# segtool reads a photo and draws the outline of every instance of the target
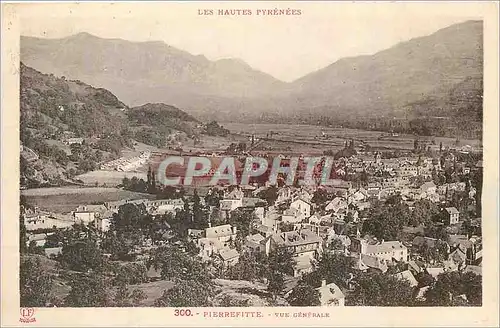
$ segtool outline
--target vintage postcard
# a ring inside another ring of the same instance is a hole
[[[498,326],[498,202],[499,198],[498,153],[498,2],[194,2],[18,2],[2,3],[1,273],[2,327],[81,326],[402,326]]]

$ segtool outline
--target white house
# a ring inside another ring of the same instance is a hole
[[[294,208],[296,209],[306,218],[310,217],[311,208],[311,204],[301,198],[295,200],[290,204],[290,208]]]
[[[228,245],[230,241],[236,239],[237,229],[236,227],[233,227],[229,224],[225,224],[227,225],[223,225],[212,227],[206,228],[205,231],[205,235],[206,239],[211,240],[215,240],[221,243],[226,246]]]
[[[31,231],[39,229],[45,229],[58,228],[58,229],[72,226],[75,222],[71,220],[64,220],[52,217],[48,215],[39,213],[29,214],[24,215],[24,220],[25,226],[27,231]]]
[[[196,240],[196,243],[200,251],[199,254],[203,260],[208,260],[213,254],[217,254],[223,247],[222,243],[215,239],[201,238],[200,238]]]
[[[224,199],[220,200],[220,210],[223,211],[232,211],[240,207],[242,207],[243,199],[241,198],[239,199]]]
[[[182,210],[184,207],[184,201],[181,199],[167,199],[165,200],[160,200],[156,201],[158,205],[154,208],[154,212],[158,214],[164,214],[170,212],[175,212],[178,210]]]
[[[395,260],[398,261],[408,262],[408,248],[399,241],[385,241],[379,242],[375,244],[369,244],[366,239],[358,239],[356,238],[352,240],[352,250],[361,254],[375,256],[382,259],[389,261]]]
[[[322,253],[322,242],[324,241],[313,232],[307,229],[302,229],[298,231],[283,232],[279,234],[272,234],[271,239],[270,250],[281,248],[285,248],[293,252],[296,265],[294,268],[294,276],[296,277],[313,270],[313,266],[311,261],[315,259],[318,255]]]
[[[75,222],[80,223],[87,224],[93,221],[97,218],[101,217],[101,216],[107,209],[105,205],[82,205],[77,207],[75,211],[73,211],[72,215],[75,221]]]
[[[284,211],[283,215],[281,217],[282,222],[287,223],[298,223],[305,219],[306,218],[303,213],[298,210],[297,208],[292,208],[292,207]]]
[[[223,265],[227,267],[232,266],[238,263],[240,254],[239,254],[237,250],[233,249],[225,248],[219,251],[219,255],[223,263]]]
[[[76,223],[87,224],[95,220],[96,216],[94,215],[97,213],[93,212],[73,212],[73,217]]]
[[[459,211],[454,207],[449,207],[444,209],[447,215],[447,223],[451,225],[458,224],[459,220]]]
[[[353,203],[355,204],[366,201],[368,197],[368,193],[367,192],[364,188],[361,188],[357,190],[352,194],[348,196],[347,200],[349,204]]]
[[[420,186],[420,192],[422,193],[433,194],[437,192],[437,187],[434,182],[430,181],[431,182],[426,182]]]
[[[348,204],[346,200],[340,197],[337,197],[330,201],[325,208],[325,211],[330,212],[332,211],[336,213],[337,212],[342,209],[346,209],[348,208]]]
[[[322,286],[316,289],[320,293],[320,298],[321,306],[345,306],[345,296],[338,286],[334,283],[326,284],[326,280],[322,280]]]

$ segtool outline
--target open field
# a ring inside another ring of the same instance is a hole
[[[266,138],[265,145],[267,147],[285,150],[289,148],[295,152],[319,149],[324,150],[340,150],[344,145],[346,140],[353,140],[359,142],[364,142],[370,146],[376,148],[406,149],[408,150],[413,149],[413,144],[416,137],[412,135],[406,135],[390,136],[387,132],[361,130],[341,128],[335,128],[307,125],[271,124],[253,124],[231,123],[223,123],[222,125],[233,133],[245,136],[250,136],[254,134],[256,138]],[[444,147],[449,146],[455,146],[455,139],[442,137],[426,137],[420,136],[419,139],[424,140],[434,141],[438,146],[441,141]],[[460,147],[468,145],[477,150],[481,144],[479,140],[460,140]],[[272,132],[272,136],[268,135]]]
[[[99,186],[105,185],[110,187],[114,187],[120,185],[125,177],[130,179],[135,176],[139,179],[147,180],[147,167],[145,168],[141,168],[141,172],[131,172],[111,171],[99,170],[91,171],[75,177],[75,179],[81,180],[85,185],[93,185],[97,182]]]
[[[115,188],[89,188],[67,187],[57,187],[55,188],[42,188],[22,190],[21,194],[25,196],[28,204],[37,206],[41,209],[58,213],[66,213],[72,211],[79,205],[83,205],[95,203],[128,199],[153,198],[152,195],[128,191]]]
[[[129,285],[129,290],[141,290],[146,294],[146,298],[141,304],[141,306],[153,306],[156,299],[160,298],[165,290],[168,290],[175,286],[174,282],[163,280],[152,282],[134,285]]]

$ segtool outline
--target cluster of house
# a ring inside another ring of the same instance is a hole
[[[401,193],[406,200],[428,199],[436,202],[443,199],[448,193],[457,190],[464,191],[466,188],[466,182],[461,182],[453,183],[436,186],[431,180],[433,171],[437,173],[443,171],[444,167],[452,165],[456,166],[460,166],[462,174],[467,174],[478,167],[471,168],[462,163],[457,163],[454,154],[448,154],[444,159],[443,163],[439,160],[429,157],[407,157],[382,159],[379,154],[363,153],[354,156],[348,159],[341,158],[337,172],[338,176],[342,176],[348,173],[356,173],[364,172],[373,177],[373,181],[367,186],[366,191],[370,196],[374,196],[380,199],[383,199],[396,192]],[[415,185],[416,177],[424,179],[425,183],[419,185]],[[475,192],[474,188],[470,186],[470,198],[474,196]],[[452,175],[458,174],[454,171]]]
[[[451,234],[446,241],[415,235],[408,241],[390,240],[377,240],[360,234],[360,223],[370,218],[361,217],[363,210],[370,207],[372,200],[383,200],[397,192],[410,207],[418,199],[427,199],[433,202],[444,202],[453,191],[464,191],[468,188],[464,181],[437,186],[429,179],[434,170],[442,170],[440,163],[430,158],[410,158],[382,159],[379,154],[361,154],[348,159],[340,159],[335,167],[337,176],[342,176],[350,172],[367,172],[373,179],[365,187],[355,188],[351,182],[335,178],[330,185],[322,186],[283,187],[278,189],[275,202],[272,206],[258,196],[269,186],[244,186],[223,188],[223,196],[219,203],[219,212],[223,218],[229,218],[234,210],[243,210],[253,212],[254,220],[249,227],[249,234],[244,237],[242,248],[235,249],[238,229],[230,224],[211,226],[203,230],[189,229],[188,238],[199,247],[199,255],[202,259],[219,261],[225,268],[238,263],[241,252],[258,252],[268,255],[276,249],[286,249],[291,252],[296,263],[290,275],[297,278],[314,270],[314,264],[325,251],[341,252],[353,258],[354,269],[362,271],[376,270],[385,273],[394,262],[405,263],[407,269],[396,274],[398,278],[408,280],[412,286],[417,286],[415,275],[425,271],[434,277],[445,271],[466,270],[481,273],[482,245],[480,233],[470,236]],[[70,220],[62,220],[36,212],[25,214],[25,224],[28,231],[52,227],[63,228],[75,223],[94,224],[100,231],[107,231],[110,226],[110,219],[124,203],[142,204],[150,214],[155,215],[182,210],[185,204],[183,199],[173,199],[155,200],[142,199],[110,202],[99,205],[80,205],[72,212]],[[324,282],[319,289],[322,305],[344,305],[344,293],[337,285]],[[446,259],[440,263],[427,263],[419,253],[424,244],[432,249],[445,242]],[[445,224],[451,226],[458,224],[460,220],[460,213],[455,207],[445,207],[443,211]],[[137,164],[118,161],[106,168],[127,170]],[[312,199],[317,188],[322,188],[329,197],[320,201]],[[423,176],[428,181],[415,185],[413,177]],[[149,157],[148,152],[133,160],[143,161]],[[469,197],[474,198],[475,190],[469,186]],[[420,297],[424,294],[426,286],[421,286]],[[470,172],[471,168],[464,168],[464,173]],[[43,238],[39,237],[36,242],[41,244]],[[478,225],[480,231],[480,218]]]
[[[50,230],[67,228],[77,224],[93,224],[95,228],[104,233],[110,229],[113,214],[118,212],[120,206],[127,204],[144,205],[149,214],[156,215],[168,213],[173,213],[184,208],[184,201],[181,199],[164,199],[160,200],[138,199],[136,200],[126,200],[107,202],[103,204],[93,205],[80,205],[68,215],[59,215],[47,212],[41,211],[37,208],[24,210],[22,215],[28,236],[28,243],[34,240],[37,246],[45,246],[47,237],[54,232],[38,232],[45,230]]]
[[[151,155],[151,151],[143,151],[139,156],[129,157],[122,157],[112,161],[102,164],[100,168],[102,170],[122,171],[125,172],[137,170],[139,168],[144,166],[148,161]]]
[[[267,255],[277,248],[286,248],[292,252],[295,262],[293,277],[299,277],[314,270],[314,263],[329,246],[335,242],[341,245],[340,251],[354,259],[355,269],[363,271],[378,270],[385,273],[395,262],[407,263],[409,268],[396,276],[408,280],[412,286],[416,286],[414,275],[425,270],[435,277],[441,272],[466,269],[480,272],[480,267],[475,265],[481,262],[482,252],[481,238],[477,236],[449,235],[449,239],[443,242],[447,245],[446,261],[440,264],[424,263],[419,255],[422,237],[432,249],[438,241],[432,238],[418,236],[411,242],[376,240],[361,236],[358,223],[370,219],[360,217],[360,210],[370,207],[370,199],[380,199],[371,187],[354,189],[349,182],[340,181],[334,185],[323,187],[336,196],[324,203],[312,202],[313,194],[311,187],[284,187],[278,190],[277,198],[273,207],[255,201],[255,196],[261,189],[250,190],[243,188],[236,188],[226,193],[220,203],[220,210],[227,217],[236,209],[251,209],[255,217],[255,221],[244,241],[243,250],[251,252],[263,252]],[[228,224],[199,231],[191,230],[189,235],[201,249],[200,254],[205,259],[216,257],[228,266],[236,264],[240,255],[231,242],[236,238],[236,229]],[[343,304],[342,293],[338,287],[328,284],[319,288],[330,295],[329,304]],[[451,226],[459,224],[460,212],[455,207],[445,207],[443,211],[445,224]],[[419,190],[428,195],[440,194],[439,188],[432,183],[424,183]],[[464,186],[460,183],[446,185],[447,190],[463,190]],[[336,301],[332,303],[332,295],[336,295]],[[413,272],[418,265],[420,271]]]

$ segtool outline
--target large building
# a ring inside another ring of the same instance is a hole
[[[353,238],[351,245],[351,251],[354,252],[366,255],[376,256],[387,261],[394,261],[392,260],[407,262],[408,260],[408,248],[399,241],[383,241],[375,243],[369,243],[366,239],[358,238]]]
[[[273,234],[271,237],[270,251],[280,248],[286,248],[293,254],[296,265],[294,269],[294,276],[299,276],[305,273],[311,272],[313,268],[311,261],[317,258],[322,252],[322,239],[313,232],[307,229],[286,232],[282,232],[278,234]]]

